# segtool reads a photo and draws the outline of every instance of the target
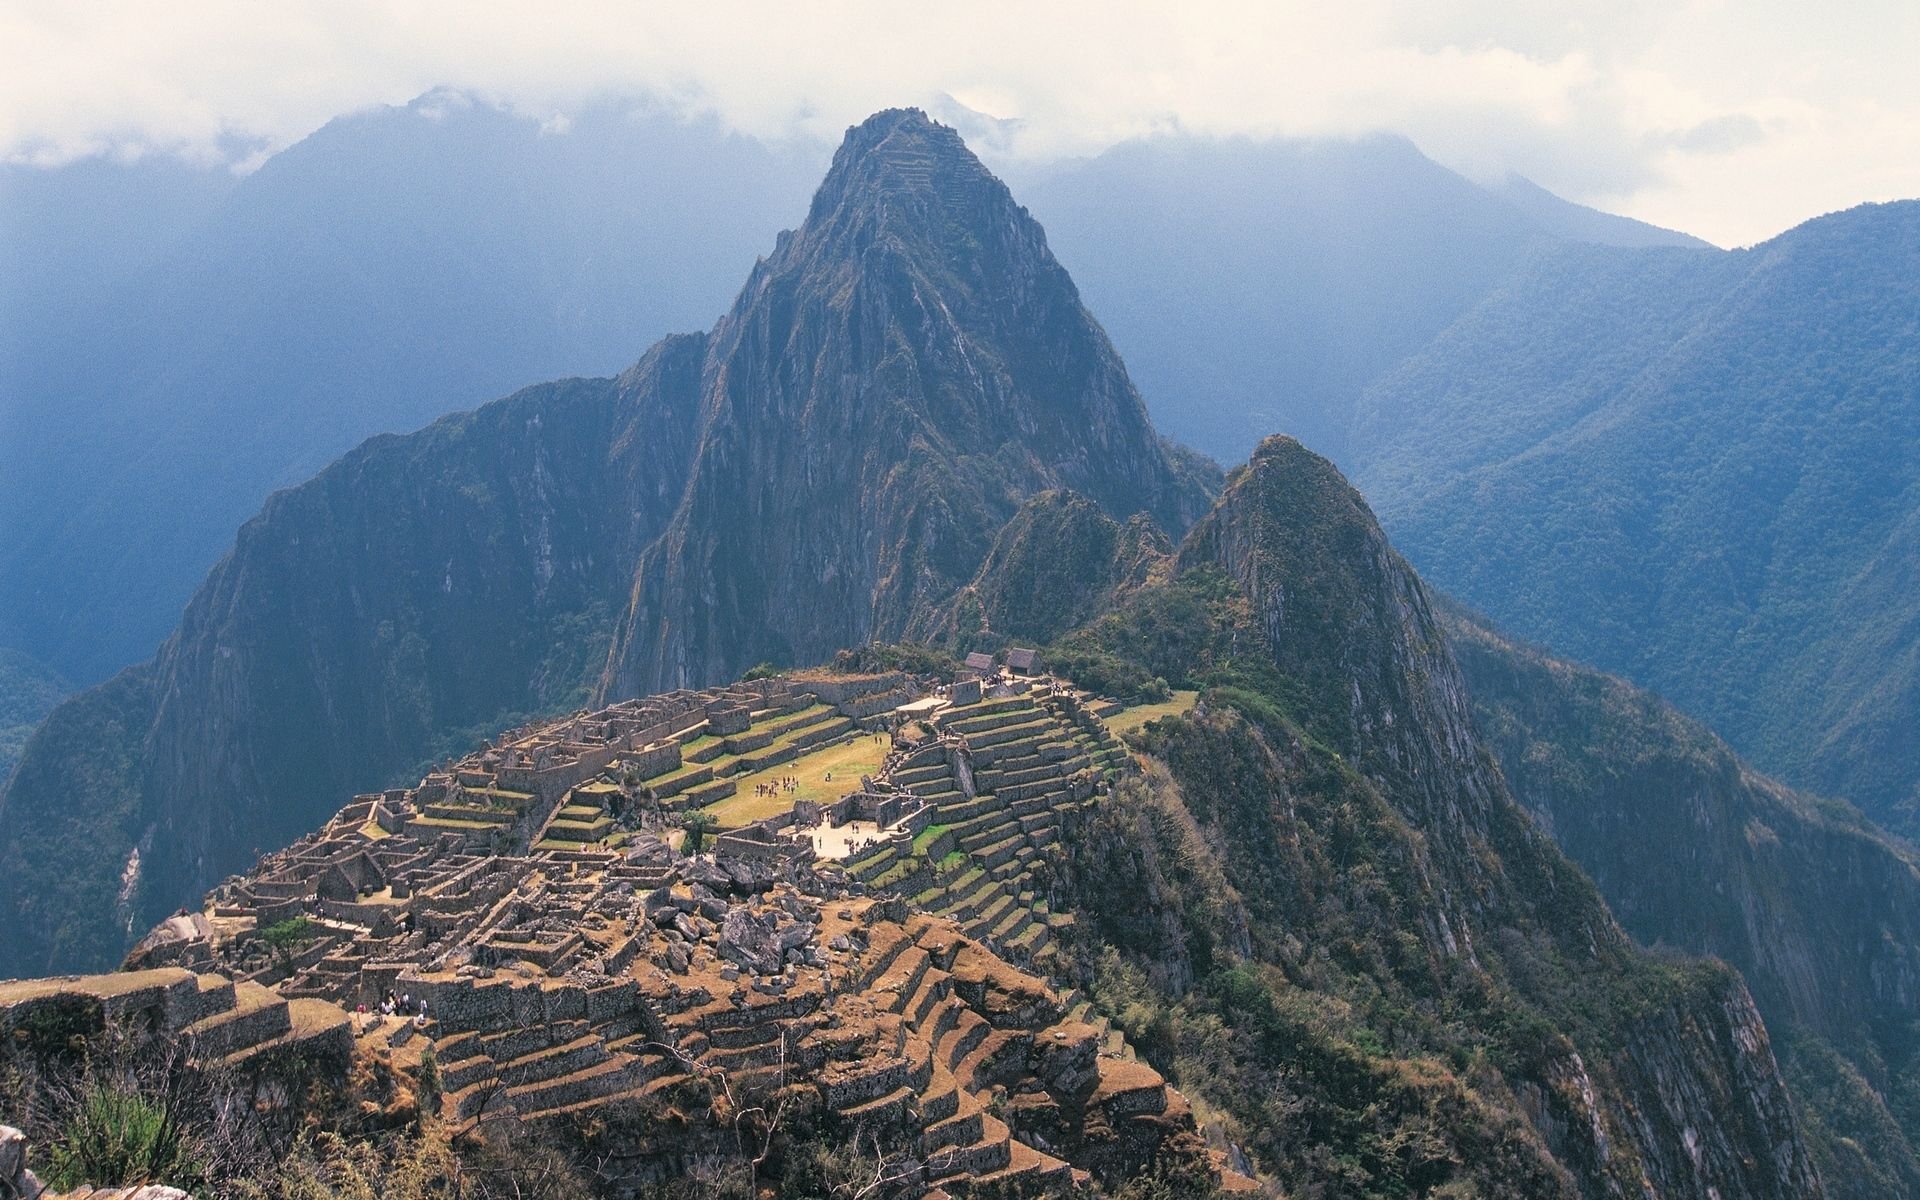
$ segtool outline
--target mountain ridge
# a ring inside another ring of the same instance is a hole
[[[1709,256],[1681,250],[1606,252],[1567,247],[1545,254],[1370,393],[1356,426],[1357,479],[1408,554],[1437,584],[1520,635],[1653,688],[1714,728],[1758,767],[1796,786],[1849,800],[1897,833],[1912,834],[1920,761],[1905,731],[1920,712],[1915,563],[1920,560],[1920,369],[1911,350],[1919,302],[1908,266],[1920,260],[1920,201],[1860,207],[1816,220],[1752,249]]]
[[[29,742],[0,803],[11,831],[0,889],[31,932],[0,949],[6,973],[108,961],[140,926],[313,823],[333,796],[383,785],[513,718],[577,705],[600,694],[732,676],[769,656],[804,662],[891,631],[968,581],[1021,496],[1074,480],[1130,514],[1145,507],[1174,522],[1203,502],[1209,481],[1159,440],[1121,366],[1032,223],[956,139],[919,115],[891,111],[854,131],[839,180],[858,169],[884,129],[936,141],[973,179],[1008,242],[977,280],[937,271],[940,249],[900,257],[897,234],[954,236],[939,205],[904,227],[903,193],[863,210],[856,197],[830,197],[814,215],[852,231],[835,245],[861,263],[918,264],[927,271],[779,271],[782,262],[831,268],[831,258],[762,260],[752,271],[736,316],[707,334],[668,337],[619,378],[548,383],[410,435],[374,438],[307,484],[274,495],[211,574],[154,660],[68,702]],[[1025,347],[997,370],[936,314],[987,320],[965,287],[1032,292],[1022,329],[999,323],[979,344]],[[131,744],[97,780],[83,713],[106,704],[129,729]],[[847,407],[846,363],[883,365],[873,413]],[[979,448],[929,437],[928,420],[966,414]],[[773,591],[758,576],[782,555],[792,573]],[[845,502],[888,494],[898,502],[863,514]],[[886,445],[843,471],[848,444]],[[791,257],[809,245],[806,227],[782,240]],[[100,795],[98,812],[65,804],[66,795]],[[1100,453],[1126,468],[1093,478]],[[1033,428],[1003,429],[1020,412]]]
[[[1920,858],[1849,805],[1802,795],[1754,772],[1703,726],[1632,685],[1511,641],[1455,604],[1441,605],[1442,622],[1472,689],[1477,723],[1501,762],[1514,794],[1595,882],[1622,923],[1640,943],[1715,956],[1739,968],[1780,1047],[1783,1071],[1799,1093],[1823,1175],[1837,1194],[1894,1199],[1920,1185],[1911,1105],[1916,1049],[1907,1012],[1915,984],[1914,946],[1920,945]]]

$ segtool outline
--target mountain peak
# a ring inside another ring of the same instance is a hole
[[[834,214],[848,211],[876,216],[885,223],[901,215],[920,223],[939,214],[950,218],[980,211],[989,195],[1011,207],[1011,195],[970,150],[957,130],[933,120],[917,108],[886,109],[850,127],[814,200],[807,223],[816,226],[834,224]]]

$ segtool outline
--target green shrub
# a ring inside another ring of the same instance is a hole
[[[690,855],[702,853],[708,833],[714,829],[716,823],[712,815],[696,812],[687,814],[681,823],[685,836],[682,847],[683,852]]]
[[[191,1189],[205,1180],[206,1164],[194,1140],[164,1099],[152,1097],[103,1079],[90,1082],[51,1149],[48,1181],[56,1188],[73,1189],[85,1184],[100,1186],[133,1186],[152,1183]]]

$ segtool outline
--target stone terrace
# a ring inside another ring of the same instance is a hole
[[[987,1183],[1014,1181],[1050,1190],[1145,1163],[1169,1144],[1197,1145],[1185,1103],[1079,1003],[1017,967],[1068,918],[1047,911],[1051,849],[1128,761],[1081,695],[1042,681],[960,691],[958,706],[904,675],[773,679],[646,698],[512,732],[411,787],[357,797],[324,827],[216,889],[201,912],[184,912],[156,927],[114,979],[169,1028],[191,1029],[223,1054],[244,1054],[282,1038],[343,1036],[349,1008],[362,1038],[414,1056],[430,1042],[441,1068],[446,1116],[465,1121],[501,1115],[570,1128],[598,1113],[689,1114],[802,1089],[846,1121],[918,1151],[928,1192],[959,1197]],[[737,779],[844,741],[892,732],[882,769],[828,805],[807,804],[716,838],[714,853],[688,858],[675,848],[681,811],[725,799]],[[862,812],[884,833],[840,861],[821,861],[799,820],[844,820]],[[421,1021],[377,1015],[389,994],[426,1006]],[[652,1142],[632,1153],[657,1159],[686,1150]]]

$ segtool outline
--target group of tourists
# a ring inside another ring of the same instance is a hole
[[[424,1029],[429,1021],[427,1003],[423,997],[416,1000],[409,992],[397,995],[390,989],[379,1005],[378,1012],[381,1018],[397,1016],[411,1017],[416,1028]],[[364,1024],[371,1024],[372,1015],[364,1002],[357,1005],[355,1012],[357,1028]]]
[[[768,796],[777,795],[783,792],[796,792],[800,784],[796,776],[784,776],[776,780],[755,785],[755,796]]]

